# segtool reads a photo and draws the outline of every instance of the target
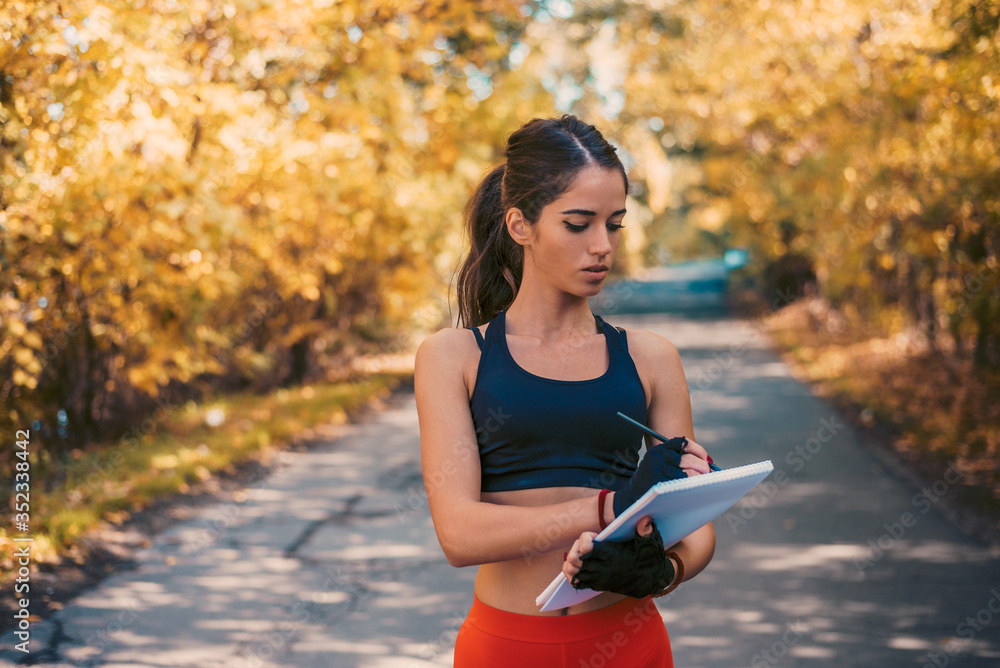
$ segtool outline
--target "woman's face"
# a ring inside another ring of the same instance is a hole
[[[519,241],[524,246],[525,262],[525,276],[530,270],[537,277],[569,293],[580,296],[592,296],[598,293],[609,270],[620,242],[622,222],[625,212],[626,191],[623,178],[618,171],[597,167],[587,167],[581,171],[563,194],[543,208],[536,223],[526,226],[526,234]]]

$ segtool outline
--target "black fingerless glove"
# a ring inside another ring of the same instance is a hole
[[[582,566],[571,582],[574,588],[613,592],[636,598],[642,598],[660,592],[674,579],[675,569],[665,553],[662,537],[653,522],[651,534],[644,537],[636,535],[632,540],[616,542],[609,541],[595,542],[592,551],[582,557]]]
[[[630,479],[613,496],[613,509],[616,517],[650,489],[656,483],[673,479],[686,477],[686,473],[679,467],[683,449],[687,444],[687,437],[680,436],[649,448]]]

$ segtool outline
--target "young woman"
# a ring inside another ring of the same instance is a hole
[[[710,458],[694,440],[689,395],[678,351],[667,339],[645,330],[619,330],[591,312],[587,299],[600,291],[621,239],[629,181],[615,150],[594,127],[571,116],[531,121],[509,136],[505,163],[491,171],[480,184],[465,213],[472,247],[458,278],[459,328],[447,328],[427,337],[416,353],[415,382],[424,480],[436,533],[449,563],[457,567],[479,565],[471,610],[456,640],[455,664],[457,668],[590,666],[673,667],[667,631],[647,589],[626,596],[611,586],[591,586],[602,594],[558,612],[539,612],[534,599],[561,570],[572,581],[599,567],[593,536],[659,480],[708,472]],[[715,533],[709,523],[665,551],[658,549],[654,593],[669,590],[702,571],[714,555]],[[619,410],[669,437],[687,437],[683,449],[648,440],[646,455],[638,462],[643,433],[615,415]],[[650,568],[620,555],[604,562],[604,575],[636,580]],[[638,542],[660,537],[647,519],[640,525]]]

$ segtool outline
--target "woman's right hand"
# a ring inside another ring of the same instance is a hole
[[[681,435],[648,449],[632,476],[621,489],[612,494],[612,506],[615,518],[650,489],[655,483],[710,472],[707,453],[703,447]]]

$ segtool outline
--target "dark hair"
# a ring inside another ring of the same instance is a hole
[[[510,237],[505,224],[505,214],[510,208],[517,207],[531,224],[535,223],[542,209],[566,191],[581,170],[590,165],[619,170],[628,193],[628,178],[614,147],[608,143],[596,128],[569,114],[557,119],[532,119],[509,137],[505,153],[506,163],[492,169],[479,184],[465,209],[465,225],[471,248],[459,272],[457,287],[460,326],[478,326],[490,320],[501,310],[510,306],[520,286],[523,269],[523,248]]]

